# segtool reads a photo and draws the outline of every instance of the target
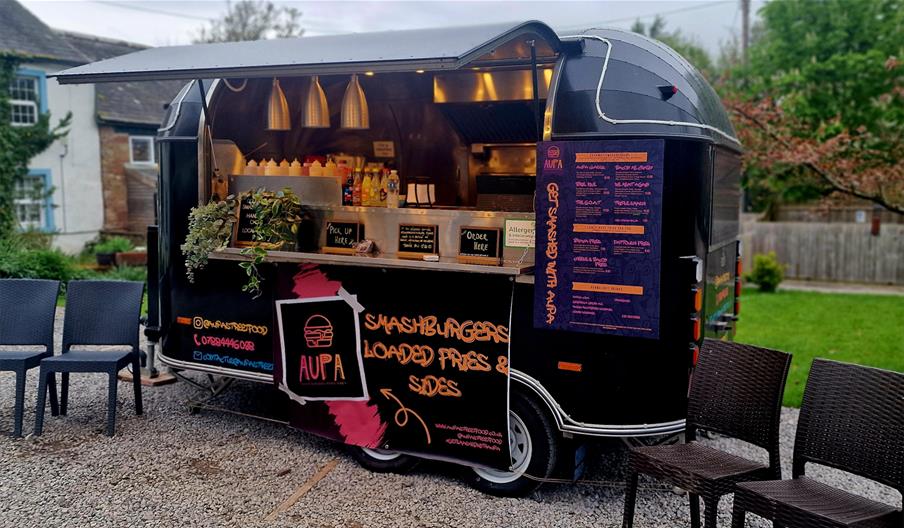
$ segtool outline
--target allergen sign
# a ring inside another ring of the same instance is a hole
[[[472,227],[465,226],[460,228],[460,235],[459,252],[458,261],[466,263],[496,265],[500,265],[500,229],[496,228]]]
[[[438,240],[438,225],[430,225],[400,224],[399,229],[398,256],[402,258],[412,258],[419,259],[424,255],[435,255],[439,253]]]
[[[534,305],[534,327],[654,338],[659,337],[661,233],[664,140],[601,140],[597,141],[545,142],[538,145],[537,209],[538,228],[536,249],[537,277]]]

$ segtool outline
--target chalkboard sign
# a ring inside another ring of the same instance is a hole
[[[253,222],[255,218],[255,214],[251,200],[251,193],[241,193],[238,198],[238,219],[234,226],[233,237],[233,247],[247,247],[257,245],[254,239],[254,233]]]
[[[470,227],[466,226],[460,228],[460,240],[458,261],[466,263],[471,263],[493,265],[499,265],[501,261],[500,256],[500,228]]]
[[[420,259],[424,255],[436,255],[439,253],[438,249],[438,225],[431,225],[400,224],[399,228],[398,247],[398,256],[401,258],[409,258]]]
[[[323,251],[326,253],[351,254],[355,252],[354,246],[364,238],[364,225],[359,223],[351,222],[327,222],[326,227],[326,242]]]

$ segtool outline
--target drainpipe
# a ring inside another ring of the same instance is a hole
[[[67,226],[66,203],[65,180],[64,159],[68,154],[69,149],[68,146],[68,138],[64,136],[61,140],[63,148],[62,152],[59,155],[60,181],[60,197],[61,209],[62,229],[61,233],[65,234],[68,231]]]

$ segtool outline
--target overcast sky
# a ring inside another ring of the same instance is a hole
[[[720,43],[739,33],[741,18],[738,0],[658,0],[558,2],[547,0],[489,2],[467,1],[448,2],[440,1],[331,2],[277,1],[273,3],[295,7],[302,12],[301,22],[307,35],[315,35],[395,29],[430,27],[539,19],[559,30],[577,29],[598,26],[629,27],[637,18],[649,23],[656,14],[662,14],[667,22],[667,29],[680,29],[714,53]],[[156,46],[190,43],[198,28],[224,12],[227,4],[224,0],[21,0],[25,6],[52,27]],[[753,12],[764,2],[753,0]]]

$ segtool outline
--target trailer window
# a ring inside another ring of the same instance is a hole
[[[737,239],[739,233],[740,187],[741,163],[739,157],[732,153],[716,150],[714,158],[712,204],[710,242],[711,247],[719,245],[724,242]]]

